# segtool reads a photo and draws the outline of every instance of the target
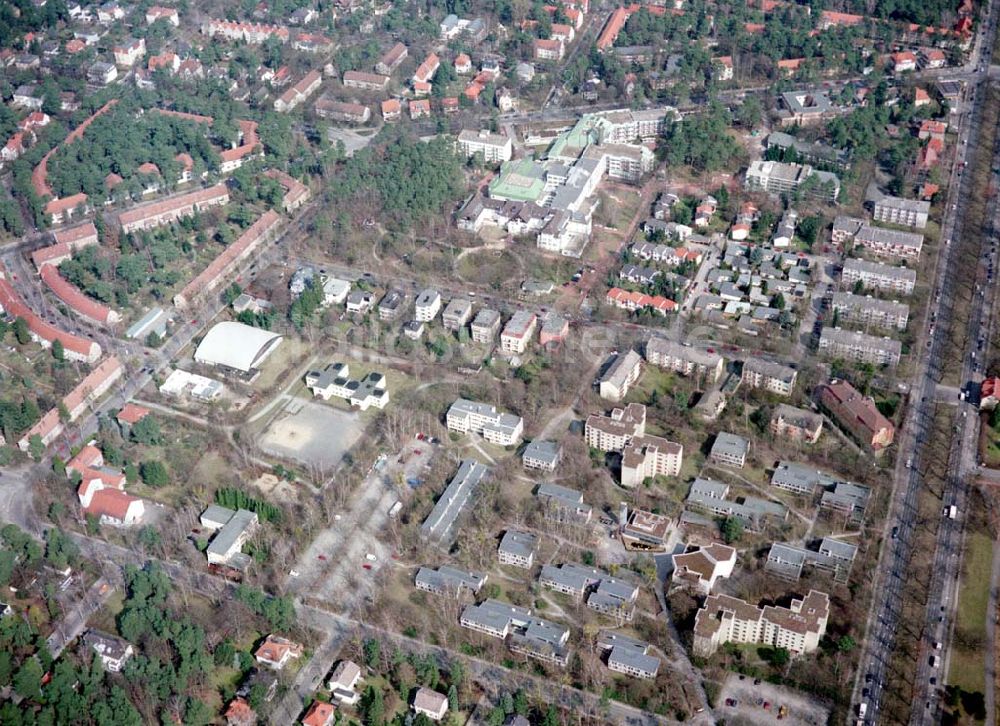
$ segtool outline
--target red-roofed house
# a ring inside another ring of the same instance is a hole
[[[918,138],[922,140],[927,139],[937,139],[943,143],[947,129],[947,125],[945,122],[927,119],[922,122],[918,134]]]
[[[333,705],[319,701],[314,701],[312,705],[302,720],[303,726],[330,726],[334,723],[335,709]]]
[[[147,62],[147,69],[150,71],[161,70],[165,70],[172,74],[177,72],[181,62],[179,57],[174,52],[166,51],[161,54],[150,56]]]
[[[277,670],[283,669],[291,659],[300,657],[304,651],[302,646],[285,638],[270,634],[258,648],[254,654],[257,662]]]
[[[431,83],[424,81],[413,81],[413,91],[415,97],[421,97],[429,95],[431,91],[432,85]]]
[[[464,53],[460,53],[456,58],[454,62],[454,69],[456,73],[461,74],[471,73],[472,69],[472,65],[470,57]]]
[[[178,184],[183,184],[191,181],[193,177],[194,160],[187,152],[180,152],[173,158],[180,164],[181,168],[178,178]]]
[[[311,197],[311,192],[307,186],[284,172],[277,169],[270,169],[265,172],[265,176],[277,180],[285,190],[285,194],[283,198],[283,208],[286,212],[290,212],[302,206]]]
[[[899,73],[916,70],[917,64],[917,59],[915,53],[908,51],[903,51],[892,54],[891,59],[893,64],[893,68],[896,73]]]
[[[917,87],[914,92],[914,106],[918,108],[924,106],[929,105],[931,102],[930,96],[923,88]]]
[[[935,48],[926,48],[921,50],[921,56],[922,66],[927,69],[935,69],[945,67],[947,60],[947,56],[942,50]]]
[[[25,134],[22,130],[13,134],[0,151],[0,160],[5,161],[13,161],[23,154],[26,149],[25,143]]]
[[[428,82],[432,80],[440,65],[440,61],[438,57],[435,53],[431,52],[419,66],[414,73],[412,79],[415,83],[419,81]]]
[[[611,49],[614,45],[616,38],[624,27],[629,15],[628,11],[623,7],[619,7],[613,11],[609,17],[596,42],[597,47],[599,51],[605,52]]]
[[[980,410],[991,410],[995,408],[1000,400],[1000,378],[995,377],[991,377],[983,380],[980,385]]]
[[[51,118],[46,113],[39,111],[33,111],[18,123],[18,128],[24,131],[33,131],[37,128],[41,128],[46,126],[51,122]]]
[[[777,67],[784,75],[792,75],[797,71],[798,71],[805,59],[803,58],[796,58],[794,59],[789,59],[779,60],[777,63]]]
[[[116,417],[119,424],[123,424],[131,426],[139,422],[151,413],[149,409],[129,402],[120,410]]]
[[[464,89],[463,93],[471,102],[477,102],[484,88],[484,86],[478,82],[474,81]]]
[[[918,196],[923,200],[931,200],[940,190],[940,186],[936,184],[924,182],[919,189]]]
[[[820,29],[826,29],[833,26],[842,26],[847,27],[859,25],[864,22],[864,16],[853,14],[831,11],[823,11],[821,14]]]
[[[458,97],[445,97],[440,100],[440,104],[442,111],[446,114],[453,114],[460,110],[460,103]]]
[[[536,39],[534,42],[534,58],[540,60],[561,60],[564,56],[564,44],[558,40],[552,39]]]
[[[652,296],[641,293],[628,291],[617,287],[610,289],[606,296],[606,302],[618,308],[633,311],[649,307],[663,316],[677,308],[675,302],[661,296]]]
[[[151,6],[146,12],[145,18],[148,25],[151,25],[162,18],[177,28],[179,25],[179,15],[177,9],[158,6]]]
[[[894,425],[880,413],[872,400],[861,395],[851,384],[844,381],[833,380],[828,384],[819,386],[818,397],[820,405],[828,411],[856,440],[875,451],[879,451],[892,444],[894,437]]]
[[[85,247],[99,243],[97,230],[93,223],[89,221],[75,227],[62,229],[52,233],[55,244],[41,248],[32,253],[32,260],[39,271],[46,264],[57,265],[71,257],[74,252]]]
[[[106,487],[97,479],[81,482],[78,488],[78,496],[82,510],[88,515],[96,516],[102,524],[108,524],[114,526],[131,526],[140,522],[144,514],[144,502],[140,499],[120,490]]]
[[[85,215],[89,210],[87,203],[88,198],[86,194],[81,192],[67,197],[54,199],[48,202],[44,209],[45,214],[49,217],[50,223],[54,225],[58,225],[66,222],[79,215]]]
[[[75,313],[91,322],[102,325],[112,325],[120,322],[121,318],[119,313],[89,297],[78,288],[60,275],[58,269],[55,265],[48,264],[43,266],[40,271],[41,279],[57,298]]]
[[[752,34],[757,34],[763,32],[765,28],[765,24],[751,23],[744,23],[744,29],[747,33]]]
[[[227,726],[255,726],[257,722],[257,716],[255,712],[248,702],[242,698],[238,697],[232,700],[227,707],[224,715]]]
[[[139,39],[130,39],[119,45],[114,46],[113,51],[114,58],[117,65],[122,66],[131,67],[140,59],[145,56],[146,52],[145,40],[141,38]]]
[[[322,85],[322,77],[319,71],[314,69],[309,72],[297,83],[289,89],[280,97],[274,101],[274,107],[277,112],[289,112],[306,100],[313,93]]]
[[[73,38],[66,43],[65,48],[67,54],[74,55],[82,51],[87,47],[86,44],[83,40],[77,38]]]
[[[401,115],[402,109],[400,101],[397,99],[388,99],[381,102],[381,113],[384,120],[387,121],[398,119]]]
[[[412,100],[409,104],[409,110],[410,118],[415,120],[416,119],[429,116],[431,111],[429,99],[421,99],[419,100]]]
[[[928,170],[937,165],[940,160],[940,156],[943,151],[943,142],[937,138],[931,138],[927,144],[920,151],[918,155],[918,166],[923,170]]]
[[[720,81],[728,81],[733,79],[734,75],[734,68],[732,56],[723,56],[714,58],[714,62],[718,68],[716,78]]]
[[[566,44],[571,43],[575,37],[575,30],[571,25],[558,23],[552,23],[550,37]]]

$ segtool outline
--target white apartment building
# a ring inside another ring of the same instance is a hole
[[[523,430],[523,419],[512,414],[498,412],[494,406],[459,398],[455,401],[447,412],[446,423],[448,430],[460,433],[477,433],[489,442],[502,446],[514,446],[520,441]]]
[[[419,322],[432,322],[442,307],[442,300],[441,296],[436,290],[430,289],[425,289],[417,297],[415,303],[415,319]]]
[[[621,482],[623,487],[634,488],[640,485],[647,477],[664,476],[679,476],[683,460],[683,445],[659,437],[650,435],[633,436],[623,450],[621,469]]]
[[[598,381],[598,386],[601,397],[616,402],[622,400],[627,394],[634,383],[639,379],[641,372],[642,358],[635,350],[629,350],[623,354],[619,354]]]
[[[840,321],[845,321],[865,326],[872,326],[885,329],[905,330],[908,322],[909,309],[908,305],[893,301],[883,300],[868,296],[856,295],[846,292],[835,292],[832,296],[831,307],[837,314]]]
[[[366,410],[372,406],[381,409],[387,405],[389,398],[385,375],[374,371],[360,379],[351,379],[349,366],[342,362],[334,362],[322,370],[310,370],[305,377],[305,383],[314,395],[328,400],[332,397],[342,398],[361,410]]]
[[[724,369],[724,359],[719,355],[663,338],[659,337],[653,337],[646,343],[646,359],[649,364],[688,376],[693,375],[704,376],[708,382],[716,382],[721,376]]]
[[[465,156],[470,157],[481,153],[486,164],[494,164],[511,160],[513,151],[512,140],[507,136],[492,133],[487,130],[474,131],[470,130],[462,130],[458,137],[458,147]]]
[[[864,287],[907,295],[912,294],[916,281],[917,273],[912,269],[875,262],[857,258],[848,258],[844,263],[842,270],[841,279],[844,285],[852,287],[860,281]]]
[[[751,357],[744,362],[742,371],[741,382],[748,387],[757,389],[761,388],[777,395],[787,396],[791,394],[797,379],[797,371],[793,368],[769,361]]]
[[[885,337],[879,337],[858,332],[843,330],[839,328],[823,327],[819,343],[819,350],[828,357],[839,358],[852,361],[869,363],[875,365],[898,365],[901,355],[901,342]]]
[[[521,310],[515,313],[504,328],[500,337],[502,352],[519,354],[525,352],[534,334],[537,324],[537,317],[533,312]]]
[[[750,165],[745,176],[745,187],[752,191],[765,191],[772,194],[795,194],[806,181],[814,179],[817,183],[811,186],[810,195],[833,201],[837,199],[840,189],[840,179],[830,172],[818,171],[807,165],[771,161],[755,160]]]
[[[922,229],[927,225],[931,204],[927,201],[905,199],[897,197],[888,196],[878,200],[874,204],[874,218],[879,221]]]
[[[825,634],[830,607],[828,595],[812,589],[803,600],[793,599],[789,608],[772,606],[758,608],[743,600],[726,595],[710,595],[696,616],[694,630],[694,653],[709,657],[721,645],[728,642],[741,643],[758,643],[784,648],[793,654],[809,653],[816,650],[821,639]]]
[[[923,238],[922,234],[882,228],[864,225],[854,237],[855,244],[864,248],[874,255],[910,260],[919,260],[922,248]]]
[[[594,414],[588,416],[585,426],[585,438],[589,447],[602,451],[622,451],[633,438],[645,435],[646,408],[642,404],[630,403],[624,409],[615,407],[609,416]]]

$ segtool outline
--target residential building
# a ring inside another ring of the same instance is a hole
[[[542,483],[535,494],[541,502],[547,518],[557,521],[565,522],[588,523],[592,516],[592,506],[584,503],[582,493],[559,485],[548,483]]]
[[[228,21],[219,19],[211,19],[202,24],[201,32],[211,37],[219,36],[231,41],[259,45],[272,38],[276,39],[282,43],[287,42],[289,38],[289,31],[287,27],[257,23]]]
[[[328,400],[332,397],[341,398],[363,411],[373,406],[380,409],[384,408],[389,401],[386,378],[384,374],[372,371],[359,380],[351,378],[348,364],[344,362],[333,362],[321,371],[312,369],[305,375],[305,384],[315,396]]]
[[[993,410],[1000,401],[1000,378],[996,377],[989,377],[980,382],[980,410]]]
[[[598,569],[571,563],[566,563],[558,566],[544,565],[539,576],[539,585],[546,588],[569,595],[579,600],[585,599],[588,607],[600,613],[614,617],[623,622],[632,620],[636,600],[638,596],[638,586],[613,577]]]
[[[664,476],[679,476],[683,458],[683,445],[659,437],[650,435],[634,436],[623,450],[621,468],[621,482],[623,487],[634,488],[640,485],[647,477]]]
[[[405,293],[399,290],[389,290],[379,303],[378,308],[379,319],[383,321],[394,321],[398,319],[403,311],[406,307],[407,299]]]
[[[838,116],[843,110],[833,104],[826,91],[819,89],[798,91],[791,91],[780,94],[784,107],[780,112],[782,126],[789,126],[793,125],[808,126],[818,125]]]
[[[309,708],[307,712],[302,719],[302,726],[332,726],[334,722],[336,709],[334,705],[316,699]]]
[[[465,156],[470,157],[481,153],[486,164],[494,164],[511,160],[513,152],[513,146],[510,138],[500,134],[494,134],[487,130],[474,131],[470,130],[462,130],[458,136],[458,143],[459,149]]]
[[[820,507],[833,510],[847,515],[850,521],[857,525],[862,522],[870,497],[871,491],[868,487],[849,482],[837,481],[831,489],[823,492],[820,499]]]
[[[438,57],[435,53],[431,52],[417,68],[414,73],[412,79],[415,83],[419,82],[430,83],[440,66],[440,61]]]
[[[273,104],[276,111],[284,113],[292,110],[308,99],[322,84],[322,77],[320,72],[314,69],[310,71],[298,82],[282,94]]]
[[[536,39],[534,42],[534,57],[536,60],[549,61],[560,61],[564,57],[565,51],[565,45],[561,40],[551,39]]]
[[[525,468],[549,472],[554,472],[561,458],[561,447],[558,442],[536,439],[527,444],[522,455],[522,463]]]
[[[46,265],[56,266],[69,259],[78,251],[86,247],[99,244],[97,229],[92,222],[86,222],[75,227],[58,230],[52,233],[54,244],[34,251],[32,255],[32,261],[39,271]]]
[[[607,303],[615,307],[632,312],[650,308],[655,312],[664,316],[677,308],[677,304],[672,300],[659,295],[653,296],[642,293],[626,290],[615,287],[609,290],[605,299]]]
[[[818,401],[843,428],[856,440],[865,446],[878,451],[892,444],[894,436],[894,425],[880,413],[872,400],[863,396],[849,383],[845,381],[832,380],[829,384],[820,385],[818,393]]]
[[[151,6],[146,10],[145,17],[147,25],[151,25],[162,18],[175,27],[179,27],[179,18],[178,9],[160,6]]]
[[[155,228],[195,214],[217,206],[229,204],[229,192],[225,184],[217,184],[215,186],[186,193],[160,200],[138,205],[119,214],[118,219],[122,231],[126,233]]]
[[[605,631],[599,634],[597,646],[600,651],[607,653],[607,663],[609,670],[638,678],[651,679],[656,677],[660,663],[660,658],[650,655],[651,645],[628,637],[616,632]]]
[[[397,42],[392,48],[383,55],[375,66],[375,71],[380,74],[386,76],[390,76],[408,56],[408,49],[403,43]]]
[[[348,313],[365,314],[371,309],[375,301],[374,293],[363,290],[353,290],[347,296],[345,302],[345,308]]]
[[[146,47],[144,39],[129,38],[113,47],[113,54],[115,59],[115,63],[120,66],[131,67],[146,54]]]
[[[724,360],[720,355],[654,335],[646,344],[646,359],[650,364],[676,372],[686,376],[695,375],[709,383],[717,382],[724,370]]]
[[[369,91],[385,91],[391,78],[387,75],[381,75],[358,71],[345,71],[342,78],[342,82],[345,87]]]
[[[780,461],[773,472],[770,484],[779,489],[803,496],[812,497],[819,489],[832,488],[837,482],[836,477],[810,466],[794,462]]]
[[[929,201],[912,200],[889,196],[885,196],[874,202],[874,220],[920,229],[924,229],[927,224],[931,205]]]
[[[87,68],[87,82],[95,86],[106,86],[115,81],[118,77],[118,72],[117,68],[114,64],[103,61],[96,61]]]
[[[415,319],[419,322],[430,322],[434,320],[441,308],[442,304],[442,300],[441,296],[436,290],[428,288],[420,292],[415,301]]]
[[[923,234],[913,233],[864,225],[854,237],[855,245],[865,248],[869,253],[878,256],[884,256],[901,259],[917,261],[920,257],[923,241]]]
[[[743,600],[726,595],[710,595],[696,616],[694,630],[694,653],[705,657],[710,656],[724,643],[758,643],[783,648],[796,655],[815,651],[825,633],[830,610],[829,597],[824,593],[812,589],[803,600],[793,599],[789,607],[769,606],[760,609]]]
[[[905,330],[908,320],[909,306],[898,302],[880,299],[869,296],[856,295],[848,292],[833,292],[831,299],[831,307],[838,316],[838,321],[851,323],[867,327],[874,327],[886,329]]]
[[[635,350],[629,350],[622,354],[618,354],[604,373],[598,380],[598,389],[601,397],[617,402],[625,397],[634,383],[639,379],[642,369],[642,358]]]
[[[491,599],[477,605],[468,605],[461,614],[460,625],[491,637],[507,640],[508,647],[514,652],[533,658],[565,667],[568,662],[569,651],[566,645],[569,635],[569,629],[532,615],[530,609],[515,606]]]
[[[671,520],[666,516],[638,509],[633,509],[621,518],[621,538],[626,549],[631,551],[660,552],[664,551],[666,542],[669,535]]]
[[[498,559],[500,564],[519,567],[525,569],[531,569],[533,565],[535,552],[538,544],[537,537],[530,533],[513,530],[508,530],[504,533],[498,548]]]
[[[470,300],[463,298],[454,298],[445,306],[442,316],[442,324],[445,329],[456,332],[463,328],[467,324],[472,313],[472,304]]]
[[[201,515],[201,524],[212,531],[217,530],[206,551],[208,562],[213,565],[222,565],[243,571],[251,562],[250,557],[241,551],[243,546],[256,530],[258,525],[258,515],[254,512],[243,509],[233,510],[213,504]]]
[[[757,389],[761,388],[769,392],[783,396],[791,395],[797,379],[797,371],[790,367],[759,358],[749,358],[744,361],[741,376],[741,382],[748,387]]]
[[[840,179],[830,172],[819,171],[808,165],[803,165],[770,161],[754,160],[746,173],[745,183],[748,190],[754,191],[758,190],[781,195],[794,195],[801,193],[825,199],[832,202],[836,201],[840,190]]]
[[[269,634],[254,653],[256,662],[276,670],[282,670],[290,660],[301,657],[303,650],[303,646],[283,637]]]
[[[916,282],[917,272],[912,269],[875,262],[857,258],[849,258],[844,261],[841,275],[841,279],[845,287],[853,287],[860,281],[865,288],[874,288],[881,291],[897,293],[907,295],[912,294]]]
[[[356,690],[358,683],[361,679],[361,668],[351,660],[341,660],[335,668],[327,685],[334,699],[347,705],[353,705],[360,697]]]
[[[421,532],[424,537],[435,539],[444,546],[450,543],[454,535],[455,523],[475,493],[479,485],[489,472],[488,467],[474,460],[468,459],[462,461],[457,471],[421,526]]]
[[[452,404],[447,413],[446,422],[448,430],[459,433],[478,433],[489,442],[502,446],[514,446],[519,442],[523,431],[523,419],[512,414],[498,412],[495,406],[459,398]]]
[[[750,447],[749,439],[726,432],[719,432],[711,448],[709,457],[714,463],[741,468],[745,465]]]
[[[900,342],[886,337],[879,337],[859,332],[843,330],[839,328],[823,327],[818,347],[820,352],[830,358],[841,358],[849,361],[867,363],[874,365],[895,367],[900,362],[902,346]]]
[[[495,310],[484,308],[478,312],[470,327],[472,341],[476,343],[493,345],[500,328],[501,324],[501,317],[499,312]]]
[[[84,644],[90,648],[98,655],[105,670],[115,673],[121,672],[125,664],[134,654],[134,649],[128,641],[113,635],[92,629],[87,631],[83,638]]]
[[[779,403],[775,408],[770,421],[770,431],[776,438],[809,443],[816,443],[822,431],[823,419],[821,415],[808,410]]]
[[[362,104],[339,101],[324,95],[316,101],[314,108],[316,115],[321,118],[356,124],[367,123],[371,117],[370,107]]]
[[[847,242],[853,240],[860,230],[867,225],[865,220],[843,215],[837,215],[834,220],[832,227],[831,240],[835,245],[842,246]]]
[[[718,579],[729,578],[732,574],[737,560],[735,548],[718,543],[714,543],[681,553],[672,555],[673,569],[670,579],[673,585],[687,587],[702,595],[709,595]]]
[[[537,316],[531,311],[519,310],[512,317],[505,326],[500,336],[501,350],[508,353],[524,353],[534,334],[537,324]]]
[[[603,451],[622,451],[634,437],[645,435],[646,409],[642,404],[630,403],[624,408],[614,408],[609,416],[598,414],[593,414],[588,417],[585,424],[585,438],[589,447]]]
[[[734,69],[732,56],[720,56],[712,59],[717,70],[716,80],[723,82],[732,80],[734,75]]]
[[[764,569],[785,579],[798,580],[804,568],[810,567],[832,573],[836,580],[842,582],[846,580],[857,553],[857,548],[854,544],[824,536],[816,550],[774,542],[769,550]]]
[[[384,121],[389,121],[398,119],[401,115],[402,111],[402,105],[398,99],[388,99],[381,102],[380,107],[382,116]]]
[[[415,577],[415,585],[417,589],[436,594],[459,598],[466,592],[476,595],[485,584],[488,578],[487,574],[463,570],[445,565],[434,569],[420,567]]]
[[[768,518],[786,521],[789,510],[782,505],[768,500],[747,496],[742,496],[734,500],[728,498],[730,490],[728,485],[714,480],[698,477],[692,484],[686,502],[690,506],[710,513],[719,517],[735,517],[743,523],[744,527],[752,531],[759,531]]]
[[[445,695],[424,687],[420,687],[416,691],[413,698],[412,707],[414,712],[419,715],[421,714],[433,721],[441,721],[447,712],[449,707],[448,699]]]
[[[567,337],[569,333],[569,321],[557,313],[551,312],[544,319],[539,335],[539,342],[541,346],[546,347],[555,346],[563,342]]]
[[[784,132],[774,131],[767,136],[766,145],[768,149],[776,148],[786,151],[793,151],[798,159],[807,163],[828,165],[845,169],[849,166],[849,153],[818,141],[812,142],[803,140]]]

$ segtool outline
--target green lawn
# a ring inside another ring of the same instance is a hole
[[[971,648],[956,644],[952,651],[948,684],[957,686],[968,692],[984,692],[984,681],[985,635],[992,562],[992,542],[987,534],[980,532],[971,532],[968,537],[965,558],[965,570],[959,596],[956,642],[971,642],[979,645]],[[964,631],[970,637],[962,638],[960,631]]]

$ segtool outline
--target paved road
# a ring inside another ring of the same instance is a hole
[[[911,406],[900,435],[893,498],[883,534],[885,542],[873,580],[875,584],[872,606],[868,617],[865,650],[860,661],[852,704],[867,704],[866,723],[876,723],[899,622],[903,581],[911,564],[911,542],[917,522],[917,501],[922,483],[922,452],[931,431],[937,385],[940,379],[948,326],[968,324],[971,348],[964,355],[962,381],[974,380],[979,371],[972,355],[980,335],[988,331],[989,320],[984,318],[982,307],[974,304],[968,321],[952,320],[952,290],[957,280],[967,279],[969,270],[958,270],[957,245],[946,245],[939,259],[934,296],[928,300],[928,320],[936,320],[938,335],[925,344],[926,330],[919,335],[918,350],[929,349],[926,357],[920,359],[911,388]],[[943,518],[938,528],[938,542],[931,577],[925,634],[919,655],[915,697],[910,719],[915,723],[930,723],[939,721],[940,674],[935,675],[936,683],[931,683],[929,652],[937,641],[948,645],[957,590],[963,517],[956,520]],[[945,240],[958,238],[967,199],[973,192],[970,179],[961,177],[967,141],[976,149],[985,93],[975,82],[966,91],[971,94],[971,112],[960,121],[958,145],[940,237]],[[949,467],[951,474],[942,501],[964,510],[967,477],[974,469],[978,418],[966,403],[958,416]],[[996,27],[995,3],[991,3],[988,22],[969,66],[977,68],[980,47],[987,63]],[[996,250],[983,241],[983,253],[995,260]],[[973,69],[977,80],[985,80],[985,74]],[[939,670],[946,674],[947,658]]]
[[[59,619],[46,641],[48,650],[54,658],[58,658],[67,645],[76,639],[83,631],[90,616],[104,605],[116,589],[107,578],[102,576],[94,582],[81,599],[76,602],[74,606]]]

